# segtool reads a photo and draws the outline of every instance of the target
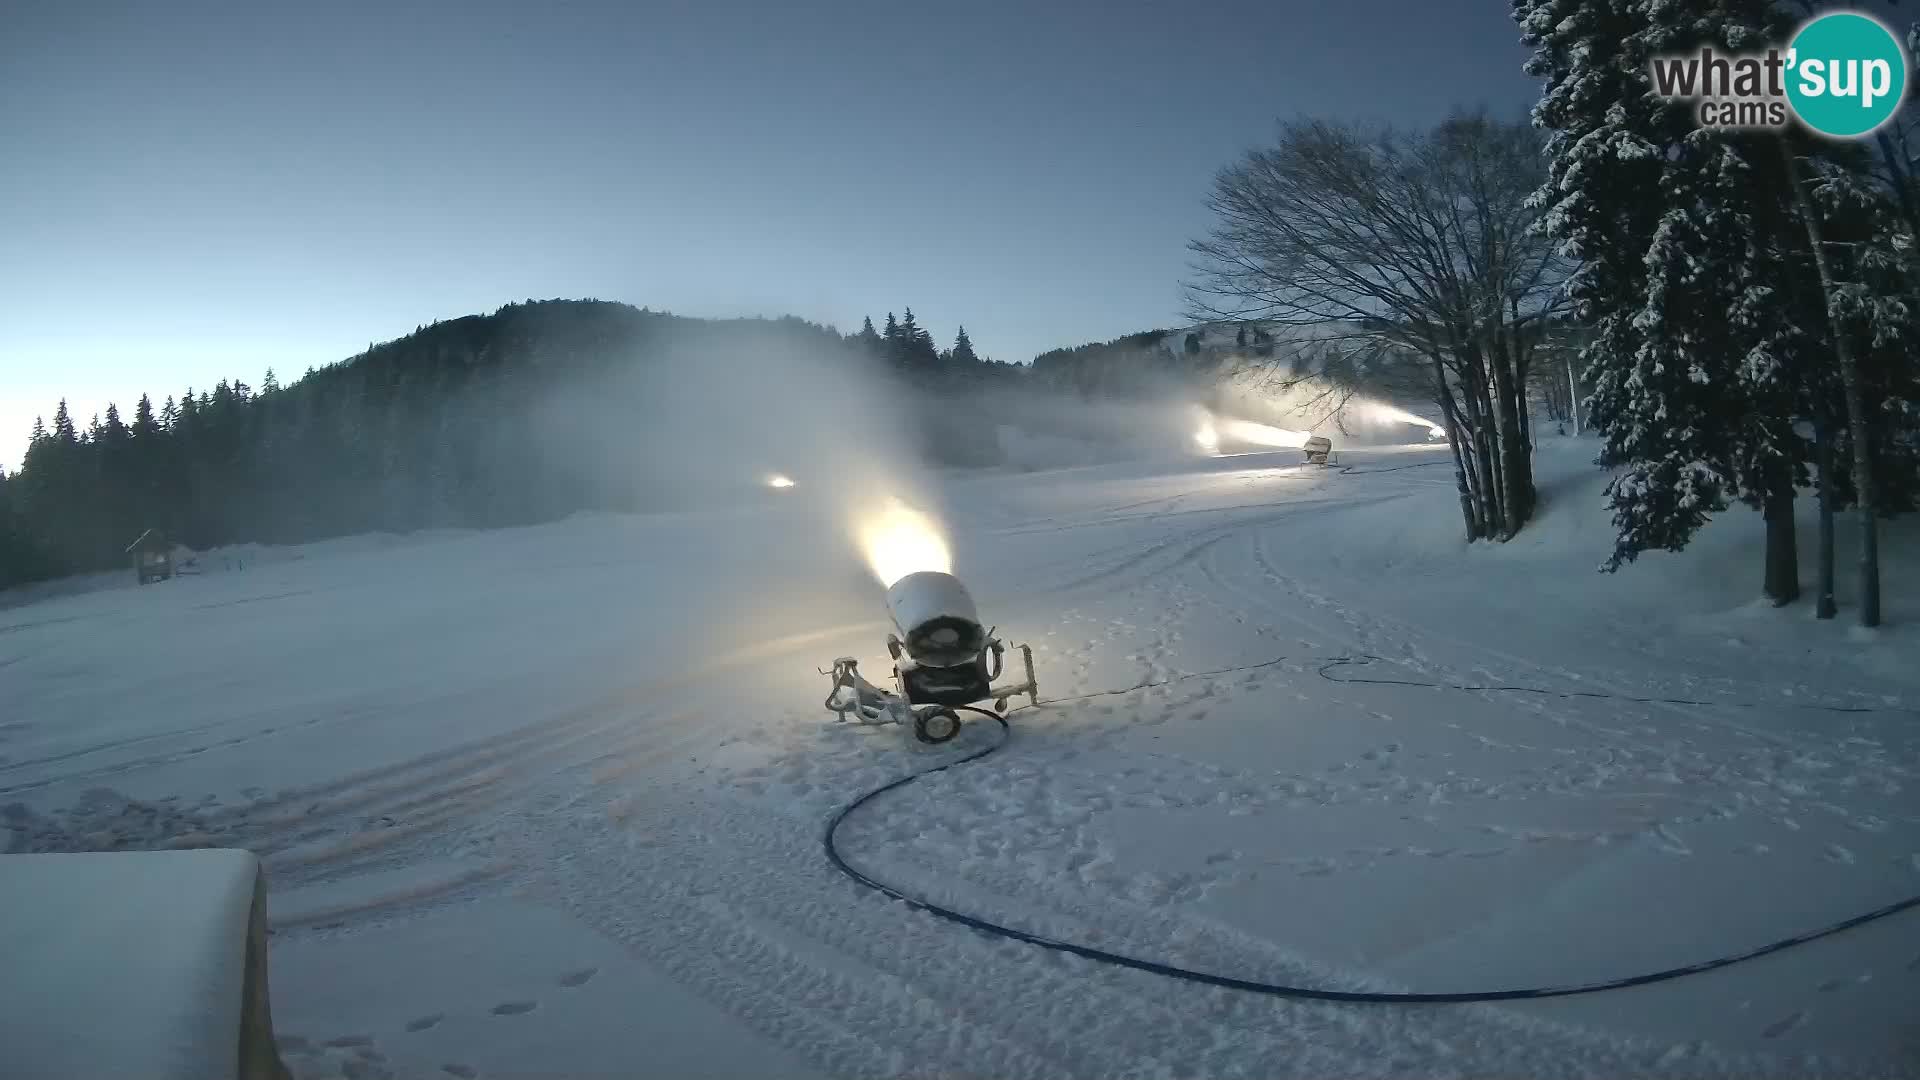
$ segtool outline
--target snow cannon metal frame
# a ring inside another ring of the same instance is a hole
[[[1315,435],[1306,439],[1301,448],[1308,464],[1326,466],[1330,464],[1332,459],[1332,444],[1330,439],[1323,435]]]
[[[920,742],[939,745],[957,736],[962,725],[958,707],[974,708],[977,702],[991,701],[996,712],[1005,714],[1009,699],[1024,694],[1037,705],[1037,687],[1030,646],[1019,644],[1025,680],[993,685],[1003,672],[1007,644],[981,625],[971,598],[964,586],[949,573],[925,571],[905,576],[888,589],[887,600],[894,627],[886,642],[893,663],[894,690],[883,689],[861,676],[855,657],[836,658],[830,673],[833,684],[824,706],[844,721],[910,724]]]

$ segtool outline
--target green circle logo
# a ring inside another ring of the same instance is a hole
[[[1859,137],[1873,132],[1890,118],[1903,100],[1908,71],[1907,54],[1892,31],[1875,19],[1852,11],[1826,14],[1807,22],[1790,42],[1787,97],[1797,117],[1816,132],[1835,137]]]

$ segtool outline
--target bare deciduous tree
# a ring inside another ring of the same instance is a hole
[[[1462,509],[1469,538],[1511,538],[1530,516],[1534,502],[1525,391],[1536,349],[1562,305],[1563,262],[1548,242],[1534,235],[1530,196],[1544,174],[1539,138],[1530,125],[1459,113],[1429,131],[1413,133],[1311,120],[1284,125],[1275,146],[1253,150],[1218,174],[1209,204],[1217,218],[1211,233],[1189,245],[1196,258],[1188,290],[1190,313],[1200,320],[1236,320],[1302,328],[1290,351],[1296,372],[1304,365],[1316,378],[1372,391],[1417,377],[1440,410],[1453,445]]]

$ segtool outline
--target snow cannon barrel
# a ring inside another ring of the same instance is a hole
[[[921,571],[904,576],[887,589],[888,609],[905,652],[918,663],[938,667],[956,667],[976,660],[987,646],[987,633],[979,621],[975,605],[963,584],[951,574],[935,571]]]

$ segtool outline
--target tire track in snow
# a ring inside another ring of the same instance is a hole
[[[242,817],[242,844],[262,854],[274,897],[297,898],[303,891],[378,876],[430,859],[479,854],[485,863],[424,884],[411,883],[349,902],[328,913],[274,921],[277,933],[313,926],[333,930],[387,922],[400,910],[427,915],[441,903],[471,896],[483,887],[496,892],[528,879],[532,865],[500,858],[491,840],[509,820],[548,793],[569,773],[591,769],[597,782],[673,757],[716,736],[710,728],[688,723],[699,715],[685,710],[665,717],[665,725],[635,727],[630,716],[572,732],[564,740],[488,747],[481,754],[428,754],[430,772],[356,791],[351,777],[336,783],[333,804],[266,822],[256,834]],[[610,731],[624,737],[605,740]]]
[[[1664,728],[1618,721],[1597,722],[1572,709],[1526,698],[1503,703],[1504,708],[1532,714],[1560,727],[1584,732],[1609,747],[1604,761],[1575,749],[1546,749],[1572,759],[1535,774],[1509,774],[1468,794],[1487,799],[1536,797],[1625,798],[1636,795],[1635,777],[1661,781],[1691,793],[1692,811],[1656,813],[1634,831],[1602,830],[1574,839],[1609,847],[1631,839],[1671,855],[1692,856],[1713,834],[1702,830],[1682,838],[1679,829],[1720,824],[1745,814],[1787,822],[1817,809],[1833,813],[1852,831],[1878,836],[1890,817],[1905,820],[1891,803],[1879,814],[1841,807],[1862,779],[1892,799],[1911,778],[1911,772],[1886,757],[1875,740],[1841,740],[1824,730],[1803,735],[1754,729],[1737,721],[1681,706],[1647,702],[1682,721]],[[1272,529],[1250,532],[1251,556],[1262,577],[1307,601],[1302,610],[1335,614],[1352,636],[1367,642],[1405,642],[1420,680],[1453,682],[1470,681],[1436,674],[1411,645],[1425,637],[1497,659],[1550,687],[1566,677],[1565,673],[1492,648],[1398,620],[1374,616],[1320,596],[1277,568],[1268,547]],[[1247,603],[1273,610],[1306,627],[1314,621],[1264,600],[1259,589],[1232,585],[1219,568],[1242,550],[1237,544],[1216,546],[1200,566],[1220,607],[1245,611]],[[1817,843],[1804,854],[1843,866],[1866,862],[1844,843]],[[1732,729],[1750,741],[1701,745],[1690,734]],[[1605,678],[1581,678],[1580,689],[1623,692]],[[1872,751],[1869,759],[1840,752],[1839,742],[1856,742]],[[1483,681],[1509,684],[1529,681],[1502,673]],[[1880,851],[1871,862],[1902,862],[1902,855]],[[1766,853],[1767,845],[1740,847],[1740,851]],[[1850,756],[1852,768],[1835,767]],[[1392,652],[1370,644],[1369,651]]]
[[[423,791],[403,783],[384,786],[374,797],[347,799],[350,805],[297,818],[246,842],[260,845],[271,880],[280,888],[329,884],[408,862],[410,856],[432,856],[475,836],[496,833],[511,804],[549,792],[560,776],[583,769],[611,770],[614,776],[661,761],[716,738],[714,731],[695,723],[697,713],[683,712],[666,717],[667,725],[642,728],[608,743],[603,736],[631,726],[630,717],[574,734],[564,741],[513,754],[504,764],[468,761],[435,774],[438,785]],[[315,821],[332,822],[317,829],[299,827]],[[373,819],[377,824],[351,827]]]
[[[1752,776],[1729,775],[1724,750],[1703,751],[1685,744],[1656,745],[1642,736],[1655,728],[1632,730],[1587,719],[1576,709],[1561,708],[1549,701],[1529,698],[1505,702],[1504,707],[1530,713],[1560,727],[1582,731],[1629,757],[1591,766],[1596,780],[1616,771],[1615,766],[1656,776],[1670,775],[1672,784],[1710,783],[1728,790],[1736,801],[1745,806],[1752,798],[1731,785],[1757,784],[1773,788],[1778,770],[1767,765],[1764,752],[1748,749],[1740,755],[1752,772]],[[1331,608],[1356,629],[1366,649],[1380,648],[1366,642],[1386,639],[1407,642],[1406,650],[1416,658],[1406,665],[1420,673],[1415,678],[1446,682],[1463,682],[1463,676],[1418,660],[1411,642],[1427,637],[1469,652],[1495,657],[1509,666],[1499,673],[1476,668],[1477,673],[1499,683],[1520,683],[1532,678],[1549,686],[1566,678],[1565,673],[1493,647],[1395,619],[1363,613],[1311,592],[1276,566],[1265,546],[1266,533],[1254,534],[1254,560],[1264,578],[1324,609]],[[1704,710],[1657,703],[1642,703],[1640,707],[1661,709],[1696,730],[1725,729],[1803,754],[1834,750],[1832,739],[1822,736],[1797,737],[1758,730]],[[1883,770],[1880,782],[1893,792],[1911,775],[1891,762],[1856,759],[1853,764],[1870,775]],[[1582,678],[1576,682],[1580,689],[1622,693],[1621,688],[1604,679]],[[1259,597],[1256,589],[1225,589],[1228,596]],[[1792,812],[1796,803],[1791,799],[1778,802],[1775,812]],[[1293,612],[1278,610],[1303,625],[1313,625]],[[1509,674],[1516,666],[1530,675]],[[1707,820],[1714,815],[1704,815],[1692,821]],[[1679,728],[1668,733],[1681,736]]]
[[[455,755],[488,745],[539,740],[543,732],[559,731],[601,713],[642,703],[697,685],[734,668],[796,652],[814,643],[886,626],[885,620],[868,621],[799,633],[752,643],[713,657],[708,662],[672,676],[628,685],[554,717],[536,720],[501,733],[433,753]],[[379,712],[375,706],[359,706],[338,714],[323,714],[258,729],[239,736],[188,749],[121,762],[77,773],[56,774],[0,786],[0,795],[82,783],[178,763],[210,751],[238,746],[269,736],[308,728],[332,720],[363,718]],[[211,730],[216,725],[153,736],[141,736],[31,761],[0,764],[0,773],[62,761],[120,747]],[[283,793],[250,806],[256,809],[325,792],[339,782],[332,781]],[[354,774],[348,780],[359,781],[383,774],[404,772],[433,755],[429,754],[390,766]]]
[[[1528,677],[1510,674],[1514,665],[1549,683],[1567,680],[1563,672],[1489,646],[1425,627],[1355,609],[1306,588],[1298,579],[1280,570],[1265,547],[1266,534],[1254,535],[1253,560],[1266,581],[1302,598],[1315,608],[1333,613],[1354,631],[1349,640],[1361,651],[1390,652],[1395,646],[1407,653],[1407,659],[1395,662],[1411,668],[1427,681],[1461,682],[1476,677],[1504,683],[1522,683]],[[1423,660],[1413,642],[1422,637],[1442,641],[1463,650],[1495,657],[1510,666],[1500,673],[1480,667],[1467,674]],[[1543,702],[1521,701],[1510,704],[1536,713],[1564,726],[1577,727],[1610,741],[1626,741],[1648,754],[1665,754],[1669,751],[1640,740],[1634,732],[1590,722],[1571,712],[1555,710]],[[1317,625],[1290,609],[1255,599],[1258,604],[1311,629]],[[1625,694],[1622,688],[1597,679],[1577,679],[1577,688]],[[1699,721],[1699,710],[1657,703],[1640,703],[1664,709],[1688,721]],[[1715,717],[1714,723],[1760,737],[1766,737],[1734,722]],[[1260,589],[1227,589],[1223,591],[1238,597],[1259,597]],[[1821,745],[1817,742],[1802,744],[1780,735],[1780,741],[1801,749]],[[1392,647],[1380,644],[1384,640],[1395,642]]]
[[[1035,893],[1020,893],[1021,887],[1034,888],[1026,877],[988,879],[977,860],[948,864],[944,869],[936,863],[924,862],[920,864],[933,879],[965,880],[969,897],[974,889],[991,887],[1023,896],[1022,905],[1030,905]],[[1168,941],[1180,941],[1183,947],[1193,934],[1180,923],[1173,929],[1164,929],[1169,923],[1153,921],[1156,915],[1165,920],[1167,909],[1158,903],[1136,908],[1129,902],[1110,903],[1108,910],[1141,915],[1141,922],[1153,928],[1138,935],[1139,952],[1145,955],[1157,955],[1165,951],[1164,944]],[[960,787],[958,779],[953,785],[941,785],[939,781],[951,776],[967,775],[963,772],[929,779],[928,784],[943,790],[927,790],[924,800],[909,797],[902,793],[905,805],[893,805],[883,819],[890,821],[912,820],[919,817],[925,820],[929,811],[923,808],[922,802],[933,803],[932,813],[943,819],[955,816],[956,802],[951,791],[944,790],[946,786]],[[982,772],[989,777],[984,790],[1007,793],[1028,792],[1033,800],[1041,798],[1031,786],[1036,777],[1059,776],[1058,770],[1044,762],[1033,763],[1032,768],[1016,776],[1005,776],[1007,768],[1018,768],[1023,762],[1016,760],[1009,763],[1000,763],[998,768],[983,767]],[[1023,827],[1035,816],[1031,806],[1025,811],[1016,806],[1008,806],[1003,814],[994,815],[991,807],[984,811],[976,807],[970,812],[963,809],[959,815],[962,821],[980,820],[993,822],[995,830],[1004,830],[1012,821]],[[1246,967],[1250,939],[1229,939],[1212,956],[1214,962],[1202,966],[1238,971]],[[1025,837],[1012,841],[995,844],[991,850],[998,852],[1017,850],[1024,853],[1023,865],[1037,852],[1045,853],[1051,849],[1044,838]],[[1032,926],[1035,921],[1047,923],[1051,930],[1055,926],[1043,917],[1035,920],[1033,906],[1016,906],[1008,918],[1017,924]],[[1082,918],[1088,918],[1088,904],[1098,905],[1111,900],[1110,896],[1089,897],[1083,893],[1067,893],[1074,896],[1080,905],[1073,913]],[[875,843],[875,850],[884,858],[899,858],[899,837],[890,841],[883,839]],[[1352,1073],[1356,1067],[1351,1061],[1328,1062],[1328,1068],[1337,1073]],[[1253,1006],[1260,1011],[1263,1027],[1271,1028],[1270,1003],[1262,1001]],[[1158,1000],[1162,997],[1154,988],[1152,980],[1147,980],[1133,988]],[[1367,1016],[1361,1023],[1373,1026],[1368,1030],[1375,1030],[1380,1022],[1380,1017]],[[1407,1036],[1397,1034],[1393,1037],[1400,1042],[1398,1052],[1405,1053]],[[867,828],[885,830],[887,826],[876,824],[864,826],[854,823],[849,828]],[[1446,1038],[1457,1037],[1463,1033],[1453,1028],[1444,1028]],[[1118,1003],[1102,1006],[1103,1012],[1112,1012],[1123,1008]],[[1067,850],[1059,850],[1059,857],[1064,860],[1071,857],[1071,845],[1067,845]],[[1329,1032],[1330,1037],[1352,1041],[1347,1033],[1334,1034]],[[1059,874],[1063,880],[1071,877],[1071,871],[1063,867]],[[817,778],[809,787],[824,786],[828,781]],[[1035,868],[1028,863],[1025,867],[1027,878],[1034,874]],[[1518,1071],[1529,1073],[1541,1071],[1526,1065]],[[1179,995],[1184,997],[1192,992],[1193,988],[1181,988]],[[1116,929],[1115,924],[1109,919],[1105,924],[1110,932]],[[1381,1057],[1392,1056],[1394,1050],[1381,1050]],[[1419,1067],[1409,1060],[1407,1070],[1414,1071]],[[1070,936],[1080,937],[1071,934],[1072,926],[1062,931]],[[850,842],[848,846],[857,850],[858,842]],[[1110,939],[1101,942],[1112,947]],[[1429,1068],[1433,1058],[1424,1061]],[[1333,981],[1322,977],[1321,982]],[[1071,794],[1061,797],[1072,799]]]
[[[691,874],[676,850],[657,861],[574,860],[548,867],[544,890],[548,899],[690,991],[830,1074],[855,1077],[950,1076],[915,1051],[917,1039],[936,1031],[947,1053],[988,1076],[1057,1076],[1052,1063],[1023,1046],[961,1015],[913,982],[849,970],[845,963],[823,963],[805,943],[812,938],[793,929],[797,921],[823,934],[833,925],[848,926],[844,904],[778,913],[775,920],[753,917],[737,906],[741,889],[731,880],[747,872],[738,860],[713,864],[697,858]],[[683,853],[703,857],[718,848],[714,834],[703,834]],[[594,839],[597,850],[619,851],[617,837]],[[530,832],[523,842],[537,846],[548,839]],[[788,844],[787,855],[812,846]],[[766,884],[772,876],[761,874],[754,884]]]
[[[1171,550],[1181,549],[1182,553],[1168,564],[1154,569],[1150,574],[1167,573],[1190,562],[1214,542],[1239,531],[1310,513],[1329,500],[1290,500],[1277,504],[1272,502],[1215,509],[1182,511],[1176,516],[1209,513],[1227,513],[1240,510],[1263,509],[1269,513],[1181,531],[1148,543],[1144,548],[1130,543],[1117,549],[1130,552],[1116,563],[1060,584],[1044,587],[1036,595],[1052,595],[1073,591],[1110,580],[1142,565]],[[1347,505],[1360,506],[1402,498],[1398,494],[1343,503]],[[1146,515],[1162,520],[1163,515]],[[1075,561],[1084,565],[1085,557]]]
[[[835,875],[822,875],[809,855],[812,844],[795,843],[797,827],[773,828],[744,817],[717,826],[692,825],[672,846],[700,853],[692,863],[678,865],[752,921],[779,927],[779,939],[810,940],[879,973],[882,986],[958,1007],[962,1016],[976,1015],[992,1025],[994,1040],[1010,1040],[1037,1056],[1028,1070],[1015,1073],[996,1070],[990,1074],[1047,1077],[1069,1075],[1171,1075],[1185,1057],[1191,1018],[1169,1008],[1156,980],[1137,976],[1097,994],[1090,991],[1100,973],[1096,965],[1058,961],[1006,943],[953,932],[950,927],[849,888]],[[945,1075],[973,1060],[976,1050],[968,1048],[945,1064],[927,1063],[932,1075]],[[1002,968],[994,978],[983,977],[982,967]],[[913,1057],[927,1053],[925,1046],[909,1046]]]
[[[1432,626],[1360,611],[1307,589],[1299,579],[1278,568],[1266,546],[1267,534],[1263,531],[1254,534],[1254,557],[1260,572],[1269,581],[1323,609],[1331,609],[1357,626],[1363,624],[1407,643],[1426,637],[1500,660],[1507,667],[1500,670],[1477,668],[1467,676],[1452,671],[1446,681],[1461,681],[1470,677],[1505,683],[1521,683],[1526,677],[1509,674],[1515,668],[1530,672],[1536,682],[1573,684],[1572,689],[1638,697],[1655,696],[1629,689],[1608,676],[1595,676],[1588,672],[1575,673],[1517,655],[1479,641],[1471,641]],[[1724,714],[1703,713],[1697,708],[1656,701],[1635,703],[1665,711],[1689,722],[1706,723],[1735,731],[1751,738],[1770,740],[1799,751],[1817,751],[1831,744],[1828,732],[1801,742],[1781,733],[1755,729]],[[1903,778],[1914,778],[1915,773],[1888,765]],[[1359,644],[1369,652],[1375,648],[1362,639]],[[1413,663],[1415,669],[1427,674],[1427,666]],[[1629,734],[1600,728],[1616,736]]]
[[[952,930],[927,935],[920,931],[930,920],[892,904],[839,902],[810,868],[804,823],[771,822],[741,807],[708,823],[681,821],[685,835],[665,846],[700,851],[702,862],[688,868],[705,891],[724,898],[751,897],[761,919],[820,908],[827,923],[791,922],[792,932],[896,973],[944,1001],[972,986],[1018,987],[1020,992],[982,998],[981,1009],[1045,1015],[1049,1026],[1084,1035],[1063,1051],[1068,1066],[1038,1075],[1152,1074],[1155,1060],[1201,1075],[1272,1075],[1276,1059],[1299,1063],[1295,1075],[1373,1073],[1383,1060],[1398,1060],[1405,1072],[1429,1070],[1462,1040],[1476,1047],[1476,1070],[1550,1076],[1571,1059],[1580,1062],[1572,1074],[1652,1074],[1656,1055],[1608,1038],[1585,1036],[1535,1019],[1428,1010],[1370,1012],[1312,1003],[1279,1003],[1213,990],[1169,986],[1151,977],[1043,954]],[[1221,968],[1245,970],[1250,957],[1296,970],[1299,962],[1271,943],[1236,935],[1179,910],[1082,896],[1072,914],[1140,943],[1140,952],[1157,953],[1152,943],[1174,941]],[[1047,921],[1046,910],[1062,894],[1024,874],[975,863],[944,868],[969,889],[1005,893],[1022,922]],[[859,762],[831,762],[809,779],[811,790],[832,786],[826,773],[867,770]],[[1002,791],[1006,778],[984,767],[972,782]],[[1194,1058],[1198,1046],[1233,1046],[1202,1065]],[[1483,1047],[1514,1047],[1515,1060],[1488,1061]],[[1081,1053],[1089,1043],[1114,1049],[1111,1063]],[[910,819],[917,806],[909,799],[882,820]],[[953,814],[952,800],[934,798],[933,812]],[[969,1071],[965,1058],[936,1071]],[[1331,1049],[1301,1057],[1302,1044]],[[932,959],[914,955],[922,947],[939,951]],[[934,1047],[918,1046],[915,1056],[936,1053]],[[1765,1070],[1728,1069],[1733,1076]]]

